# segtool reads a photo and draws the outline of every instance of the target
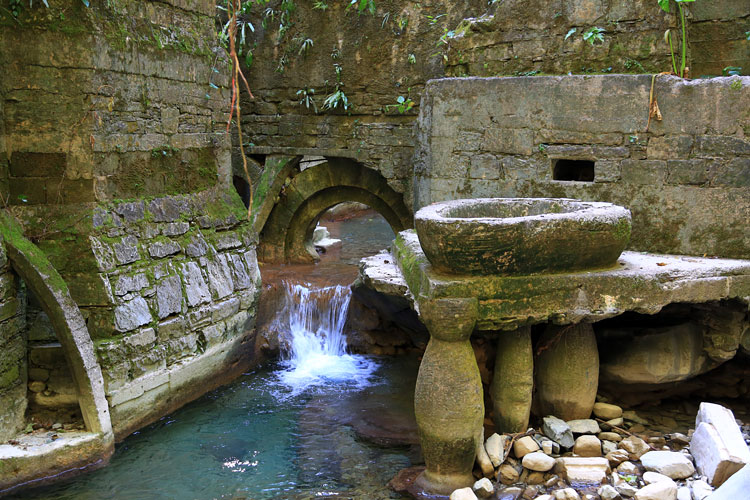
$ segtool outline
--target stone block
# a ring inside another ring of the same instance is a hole
[[[179,121],[180,111],[175,108],[161,108],[161,126],[163,134],[173,134],[177,133],[179,126]]]
[[[649,160],[673,160],[686,159],[690,153],[693,145],[693,137],[688,135],[680,135],[678,136],[673,136],[653,137],[649,140],[647,148],[647,156]]]
[[[482,179],[495,180],[501,178],[502,170],[500,161],[496,156],[486,155],[478,155],[471,158],[470,178],[475,179]]]
[[[720,135],[706,135],[697,137],[695,147],[695,154],[704,157],[723,157],[739,155],[750,155],[750,142],[739,137]]]
[[[200,233],[198,233],[191,236],[189,243],[185,247],[185,253],[190,257],[200,257],[206,255],[208,248],[208,244]]]
[[[534,147],[534,134],[532,130],[526,129],[509,129],[488,128],[484,133],[482,141],[482,150],[493,153],[499,153],[525,155],[531,155]]]
[[[745,188],[750,187],[750,158],[733,158],[724,165],[712,168],[711,174],[711,184],[714,186],[723,186],[733,188]]]
[[[31,177],[33,178],[54,177],[59,180],[64,175],[67,163],[67,155],[63,153],[22,152],[16,151],[11,154],[10,169],[10,173],[11,177]]]
[[[713,486],[719,486],[731,476],[750,462],[750,452],[736,423],[732,411],[719,405],[705,402],[700,405],[696,420],[696,430],[691,439],[690,448],[699,472],[706,477]]]
[[[137,292],[150,285],[147,276],[143,273],[138,273],[133,275],[120,275],[117,279],[115,287],[115,295],[122,296],[132,292]]]
[[[9,203],[13,205],[30,205],[43,204],[47,202],[46,184],[39,179],[25,178],[11,178],[9,181]]]
[[[223,298],[234,292],[234,286],[231,271],[226,256],[222,254],[218,254],[214,259],[208,261],[206,266],[208,274],[209,284],[212,292],[217,299]]]
[[[610,471],[609,461],[605,458],[595,457],[564,457],[556,460],[554,472],[560,475],[567,481],[572,484],[588,484],[592,485],[604,483]]]
[[[239,298],[235,297],[231,298],[213,305],[209,309],[211,312],[211,318],[213,322],[217,322],[227,318],[235,314],[239,311]]]
[[[180,245],[176,242],[169,240],[164,241],[157,241],[149,245],[148,249],[149,255],[153,258],[162,258],[179,253],[182,249]]]
[[[115,258],[116,258],[120,265],[128,264],[140,260],[140,254],[138,248],[138,239],[134,236],[130,235],[123,238],[119,242],[115,242],[112,246]]]
[[[623,160],[621,163],[621,179],[625,182],[633,184],[645,185],[660,186],[665,182],[667,169],[666,161],[656,160]]]
[[[172,197],[164,197],[162,198],[156,198],[149,203],[149,211],[152,213],[154,222],[173,222],[177,220],[181,214],[190,212],[188,204],[185,200]]]
[[[210,302],[211,298],[211,294],[200,267],[194,262],[188,262],[181,265],[183,283],[185,288],[187,304],[191,307]]]
[[[157,283],[156,290],[158,316],[160,320],[165,318],[170,315],[176,313],[180,313],[182,309],[182,288],[179,276],[172,275],[166,278]]]
[[[145,207],[143,201],[139,199],[139,201],[119,203],[114,209],[116,213],[124,218],[128,222],[137,222],[143,219],[145,212]]]
[[[146,325],[152,321],[151,314],[147,302],[141,297],[137,297],[132,300],[116,307],[114,312],[116,329],[121,332],[126,332],[131,331],[140,326]]]
[[[690,160],[667,160],[667,184],[678,185],[700,185],[708,182],[708,170],[706,161],[699,159],[694,159]]]
[[[188,231],[190,227],[189,223],[185,222],[175,222],[173,223],[167,223],[162,227],[161,232],[164,236],[178,236],[184,234]]]
[[[159,323],[156,328],[159,340],[164,341],[168,339],[181,337],[185,332],[185,319],[181,317],[173,317]]]

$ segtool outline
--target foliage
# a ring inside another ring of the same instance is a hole
[[[340,105],[344,110],[348,111],[351,106],[349,99],[341,89],[342,84],[337,83],[335,87],[334,92],[328,95],[324,101],[323,105],[323,109],[326,110],[336,109]]]
[[[414,107],[415,103],[410,97],[399,96],[396,100],[396,104],[386,106],[386,110],[388,111],[397,110],[401,115],[409,111]]]
[[[605,30],[602,28],[594,26],[585,31],[582,36],[584,41],[588,42],[590,45],[594,45],[597,41],[603,44]]]
[[[318,109],[316,103],[314,99],[315,89],[313,88],[305,87],[297,91],[296,94],[300,98],[299,103],[300,105],[304,105],[306,109],[310,109],[311,106],[315,113],[318,114]]]
[[[353,6],[357,6],[358,13],[361,14],[366,11],[374,15],[376,10],[376,6],[374,0],[351,0],[347,8],[348,9]]]
[[[675,58],[675,53],[673,45],[671,30],[667,30],[664,35],[665,41],[669,44],[672,62],[672,68],[674,73],[684,78],[686,73],[687,41],[685,14],[682,4],[697,1],[695,0],[673,0],[677,3],[681,28],[681,53],[679,73]],[[657,0],[659,7],[664,11],[668,13],[670,12],[670,0]]]
[[[24,0],[10,0],[10,11],[14,18],[18,18],[22,10]],[[90,7],[90,0],[81,0],[86,7]],[[48,0],[41,0],[45,7],[49,8]],[[34,0],[29,0],[29,8],[33,8],[33,4]]]
[[[724,68],[723,67],[722,74],[724,76],[740,76],[742,71],[742,67],[732,66],[728,66]]]

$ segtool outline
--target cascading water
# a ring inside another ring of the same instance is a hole
[[[284,370],[278,373],[282,383],[290,388],[293,396],[308,388],[322,385],[334,381],[345,381],[353,387],[360,388],[368,385],[370,377],[378,365],[371,359],[363,356],[347,354],[346,349],[346,339],[344,330],[351,294],[349,287],[339,285],[315,289],[311,289],[299,284],[283,282],[286,291],[284,304],[279,311],[276,320],[278,329],[282,332],[282,353]]]

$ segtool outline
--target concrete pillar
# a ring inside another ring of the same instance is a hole
[[[479,370],[469,339],[476,321],[478,303],[476,299],[441,299],[419,302],[420,315],[432,335],[421,363],[415,390],[415,412],[426,469],[416,480],[417,487],[429,493],[449,495],[455,489],[472,485],[474,481],[472,474],[477,442],[481,439],[484,410],[482,385]]]
[[[590,418],[598,388],[599,368],[599,358],[595,334],[591,324],[581,323],[575,325],[561,326],[549,325],[537,344],[536,371],[536,399],[534,403],[534,412],[540,416],[553,415],[565,420]]]
[[[531,337],[531,330],[529,325],[510,332],[500,332],[497,344],[497,352],[492,382],[490,390],[493,404],[493,416],[497,433],[511,433],[524,432],[528,427],[532,399],[534,371],[534,364]]]

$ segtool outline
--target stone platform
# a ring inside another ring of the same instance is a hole
[[[582,272],[520,276],[477,276],[444,274],[435,270],[425,256],[414,231],[399,232],[390,254],[380,254],[360,262],[360,280],[376,291],[399,298],[407,297],[432,335],[423,358],[415,391],[415,412],[427,470],[415,481],[418,488],[443,495],[473,483],[471,472],[485,414],[482,384],[470,339],[473,332],[494,333],[497,339],[497,355],[491,389],[495,423],[499,432],[521,432],[527,428],[534,390],[535,413],[558,415],[565,419],[588,418],[597,392],[599,367],[598,351],[592,323],[628,312],[655,314],[669,304],[711,302],[731,299],[750,304],[750,261],[624,252],[613,268]],[[531,325],[547,323],[546,329],[532,350]]]

